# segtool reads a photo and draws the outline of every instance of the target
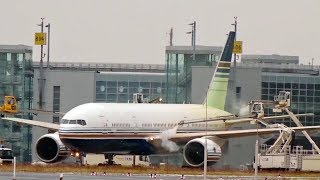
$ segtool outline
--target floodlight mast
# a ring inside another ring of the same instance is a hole
[[[41,44],[40,60],[39,75],[40,76],[39,79],[39,109],[42,109],[43,101],[44,82],[43,65],[43,44]],[[41,27],[41,33],[43,33],[43,28],[44,24],[43,22],[44,18],[41,18],[41,24],[39,24],[37,25]]]
[[[205,116],[206,122],[205,120],[206,126],[206,132],[205,130],[206,135],[205,140],[204,155],[204,180],[208,179],[207,178],[207,158],[208,154],[207,143],[207,129],[208,123],[207,125],[208,120],[207,122],[208,116],[208,98],[206,98],[206,112]],[[206,93],[206,97],[208,97],[208,93],[210,89],[210,88],[209,86]]]
[[[194,23],[187,24],[191,26],[192,26],[192,30],[189,32],[187,32],[187,34],[191,34],[192,35],[191,40],[191,45],[193,48],[193,61],[197,60],[195,58],[196,42],[196,21],[192,22]]]
[[[50,28],[51,26],[49,22],[45,27],[49,28],[48,29],[48,38],[47,53],[47,70],[49,68],[49,64],[50,52]]]

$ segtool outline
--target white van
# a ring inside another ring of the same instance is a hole
[[[134,166],[132,165],[139,166],[149,166],[150,164],[150,162],[148,156],[138,155],[117,155],[113,157],[114,164],[116,165],[129,166]],[[87,154],[83,161],[85,165],[104,165],[106,164],[106,160],[105,159],[104,154]]]

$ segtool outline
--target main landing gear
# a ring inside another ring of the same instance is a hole
[[[116,154],[104,154],[107,166],[108,165],[114,165],[115,163],[113,160],[113,159],[115,155]]]

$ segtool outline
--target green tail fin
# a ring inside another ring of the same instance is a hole
[[[228,37],[228,38],[219,60],[209,87],[207,96],[203,104],[206,104],[211,107],[217,108],[223,110],[225,109],[225,105],[227,93],[230,70],[232,56],[233,48],[235,37],[235,32],[231,31],[230,31]]]

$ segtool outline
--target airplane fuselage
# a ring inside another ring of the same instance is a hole
[[[166,149],[154,144],[149,143],[148,138],[155,135],[169,136],[173,133],[190,132],[203,132],[207,129],[211,131],[216,130],[225,130],[228,128],[223,121],[215,121],[206,123],[198,123],[185,125],[177,127],[179,122],[191,120],[204,120],[207,113],[207,118],[232,115],[229,113],[218,109],[207,107],[203,105],[187,104],[134,104],[104,103],[88,103],[76,107],[71,110],[62,118],[59,133],[61,141],[68,147],[72,149],[84,152],[101,153],[130,154],[150,154],[166,152]],[[190,139],[181,139],[177,144],[184,144]],[[171,131],[177,126],[176,132]]]

